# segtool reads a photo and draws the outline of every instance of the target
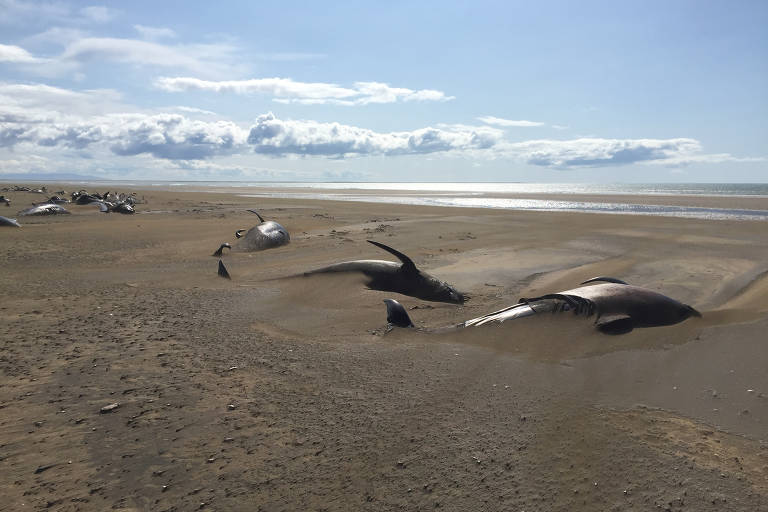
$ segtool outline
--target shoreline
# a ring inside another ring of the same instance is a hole
[[[717,217],[708,220],[768,221],[768,196],[744,195],[735,195],[600,193],[478,192],[412,190],[305,187],[236,186],[218,187],[190,185],[172,186],[168,185],[142,186],[127,186],[123,188],[149,193],[154,192],[174,192],[232,194],[262,199],[273,198],[304,200],[361,202],[442,207],[499,209],[513,211],[550,211],[628,215],[641,215],[706,219],[708,215]],[[76,183],[64,182],[50,182],[51,188],[68,187]],[[655,211],[641,211],[643,206],[660,207]],[[674,211],[661,211],[666,206]],[[103,186],[116,183],[104,182]],[[516,201],[529,204],[515,204]],[[614,208],[606,211],[606,206]],[[473,204],[455,204],[463,202]]]

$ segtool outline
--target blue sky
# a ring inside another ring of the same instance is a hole
[[[0,0],[0,173],[71,173],[123,179],[605,182],[768,181],[768,3],[763,1],[567,2],[333,2],[131,2],[100,4],[85,2]]]

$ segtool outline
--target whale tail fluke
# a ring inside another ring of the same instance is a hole
[[[409,327],[414,327],[414,325],[405,309],[397,300],[391,299],[384,299],[384,303],[386,304],[387,312],[387,323],[393,326],[406,328]]]

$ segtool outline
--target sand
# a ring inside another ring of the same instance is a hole
[[[95,207],[71,206],[72,216],[21,219],[22,229],[1,228],[0,382],[0,510],[436,510],[745,510],[768,510],[768,225],[763,221],[711,221],[655,217],[425,207],[293,199],[249,199],[230,193],[146,190],[137,215],[100,214]],[[384,297],[401,300],[419,328],[447,325],[512,304],[517,298],[566,289],[594,275],[611,275],[656,290],[697,307],[705,316],[666,328],[640,329],[623,336],[601,336],[587,320],[565,317],[526,319],[498,327],[438,335],[411,330],[386,331]],[[423,269],[472,295],[466,306],[439,304],[364,288],[359,279],[338,276],[286,277],[344,259],[393,259],[364,240],[375,239],[405,252]],[[254,226],[253,206],[291,231],[291,245],[258,253],[233,251],[222,256],[233,280],[219,279],[213,251],[223,242],[235,243],[234,230]],[[716,204],[720,207],[763,207],[765,200],[751,198],[664,198],[664,204]],[[9,216],[40,196],[12,191],[13,208],[0,207],[0,215]]]

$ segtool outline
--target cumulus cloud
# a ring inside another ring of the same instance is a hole
[[[248,131],[233,123],[224,121],[208,122],[192,120],[177,114],[145,115],[141,114],[99,116],[77,122],[69,122],[64,118],[53,119],[29,116],[24,119],[18,116],[11,120],[0,118],[0,146],[9,147],[24,143],[45,147],[63,147],[73,149],[82,149],[97,144],[107,145],[114,154],[122,156],[148,154],[160,159],[202,159],[243,151]]]
[[[224,121],[206,122],[191,120],[179,115],[168,114],[143,117],[139,117],[133,120],[125,119],[110,137],[112,151],[118,155],[134,155],[147,153],[159,158],[192,160],[209,158],[213,156],[234,153],[242,146],[247,132],[233,123]]]
[[[440,152],[490,148],[500,140],[501,134],[498,130],[480,127],[472,130],[456,129],[425,128],[412,131],[381,133],[367,129],[336,123],[322,123],[315,121],[279,120],[272,112],[258,117],[255,124],[251,127],[248,137],[248,143],[254,146],[255,152],[272,155],[318,155],[332,157],[371,155],[389,155],[422,154]]]
[[[239,94],[267,94],[273,96],[275,101],[282,103],[356,105],[365,105],[375,103],[392,103],[400,101],[448,101],[455,98],[440,91],[428,89],[418,90],[392,87],[384,83],[374,82],[357,82],[351,87],[343,87],[336,84],[319,82],[300,82],[285,78],[269,78],[223,81],[212,81],[189,77],[161,77],[155,81],[156,87],[169,92],[177,92],[195,90],[220,93],[225,92]]]
[[[308,120],[283,120],[270,113],[258,117],[249,129],[227,121],[211,122],[191,119],[179,114],[113,114],[76,119],[56,112],[17,110],[0,110],[0,147],[11,148],[22,143],[45,148],[60,147],[79,150],[98,145],[120,156],[147,155],[166,160],[203,160],[225,155],[255,153],[274,157],[311,156],[334,158],[374,156],[423,155],[442,153],[467,155],[478,158],[505,158],[522,161],[532,165],[558,169],[627,165],[641,163],[677,167],[693,163],[764,160],[760,158],[740,158],[727,154],[704,154],[698,141],[691,139],[610,139],[588,138],[568,140],[536,140],[513,143],[503,140],[503,130],[482,126],[446,125],[399,132],[377,132],[369,129],[337,123],[325,123]]]
[[[379,132],[366,128],[331,122],[282,119],[270,113],[259,116],[249,127],[223,120],[197,119],[177,113],[142,112],[122,104],[120,94],[111,90],[93,90],[75,91],[39,84],[9,84],[0,82],[0,147],[11,151],[17,146],[23,146],[27,155],[35,147],[42,151],[57,149],[71,150],[73,155],[89,154],[128,156],[143,155],[166,161],[201,161],[223,156],[257,154],[275,157],[322,157],[335,159],[374,156],[449,154],[481,159],[505,159],[556,169],[647,164],[677,167],[697,163],[765,161],[763,158],[742,158],[725,153],[705,154],[698,140],[687,138],[661,139],[610,139],[589,137],[566,140],[543,139],[513,142],[504,139],[504,130],[491,126],[439,125],[407,131]],[[185,113],[209,115],[213,113],[190,107],[170,107]]]
[[[538,127],[546,125],[542,122],[529,121],[525,120],[512,120],[500,118],[492,116],[484,116],[476,118],[481,122],[492,125],[506,127]]]

